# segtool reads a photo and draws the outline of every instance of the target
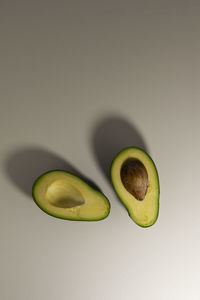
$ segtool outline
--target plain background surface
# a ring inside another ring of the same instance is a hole
[[[199,195],[200,145],[199,138],[200,120],[199,116],[200,106],[200,5],[199,1],[80,1],[3,1],[0,5],[0,104],[0,124],[1,136],[0,159],[1,172],[0,247],[0,298],[4,300],[55,300],[111,300],[145,300],[196,300],[200,299],[199,279],[200,275],[200,202]],[[31,186],[35,178],[45,171],[53,168],[66,168],[82,174],[99,186],[111,202],[111,214],[104,221],[91,223],[63,221],[44,214],[34,203],[31,197]],[[129,145],[144,147],[155,161],[160,176],[161,190],[159,219],[155,225],[147,229],[141,228],[132,222],[124,208],[115,195],[107,177],[110,159],[120,148]]]

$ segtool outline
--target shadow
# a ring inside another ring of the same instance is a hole
[[[138,147],[148,152],[147,148],[145,144],[144,140],[138,131],[136,127],[121,117],[116,115],[112,115],[106,117],[97,124],[93,131],[91,140],[92,146],[93,151],[98,164],[106,177],[110,182],[110,169],[111,163],[113,159],[119,151],[120,152],[124,148],[132,146]]]
[[[37,177],[46,172],[52,170],[56,169],[65,170],[72,173],[85,181],[96,190],[100,191],[100,190],[93,181],[82,175],[79,170],[74,167],[56,154],[38,147],[25,147],[15,151],[9,155],[5,163],[5,171],[9,179],[20,189],[27,195],[32,196],[32,186]]]
[[[74,201],[74,199],[72,198],[60,198],[62,199],[58,199],[55,204],[54,202],[52,205],[56,207],[63,208],[71,208],[79,206],[84,204],[84,202],[78,201]]]

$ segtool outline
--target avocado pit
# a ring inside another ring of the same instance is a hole
[[[144,199],[147,192],[148,186],[148,175],[147,171],[145,167],[138,159],[130,158],[126,160],[122,166],[121,171],[120,173],[122,182],[127,191],[134,196],[137,200],[141,201]]]

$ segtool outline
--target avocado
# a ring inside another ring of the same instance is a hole
[[[133,147],[128,147],[119,152],[112,162],[110,171],[111,179],[112,184],[116,193],[122,202],[125,206],[130,216],[136,224],[142,227],[148,227],[154,224],[158,218],[159,208],[159,199],[160,189],[158,173],[155,165],[153,161],[147,153],[143,150],[139,148]]]
[[[48,172],[41,175],[34,183],[32,190],[32,195],[35,202],[43,211],[50,215],[58,218],[70,220],[91,221],[95,221],[103,219],[107,217],[110,211],[110,204],[108,199],[99,191],[93,188],[80,178],[69,172],[61,170],[53,170]]]

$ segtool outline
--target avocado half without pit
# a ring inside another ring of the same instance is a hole
[[[138,148],[134,147],[130,147],[122,150],[114,159],[111,166],[111,178],[112,184],[116,193],[125,206],[130,216],[134,222],[143,227],[148,227],[154,224],[158,218],[159,208],[159,193],[160,195],[159,180],[158,173],[155,165],[153,161],[148,154],[144,151]]]
[[[33,198],[37,205],[45,212],[50,215],[58,218],[70,220],[91,221],[95,221],[103,219],[107,217],[110,211],[110,204],[108,199],[99,191],[93,188],[80,178],[68,172],[60,170],[53,170],[48,172],[41,175],[35,182],[33,186],[32,191]]]

